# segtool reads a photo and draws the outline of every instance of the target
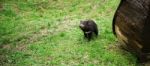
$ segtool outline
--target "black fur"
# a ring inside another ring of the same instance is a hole
[[[88,39],[88,40],[92,40],[91,39],[93,35],[93,32],[97,37],[98,35],[98,29],[96,23],[92,20],[86,20],[84,21],[80,21],[80,26],[79,26],[82,31],[83,31],[84,35],[84,37]]]
[[[123,3],[127,1],[125,0],[121,0],[119,6],[118,4],[118,8],[117,8],[115,13],[114,16],[113,20],[112,25],[113,34],[116,35],[115,28],[115,23],[117,15],[117,12],[120,8]]]

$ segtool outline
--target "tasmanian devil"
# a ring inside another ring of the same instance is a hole
[[[82,31],[83,31],[84,35],[84,37],[88,39],[90,41],[93,36],[94,33],[97,37],[98,35],[98,29],[96,23],[92,20],[83,20],[85,21],[80,21],[80,25],[79,26]]]

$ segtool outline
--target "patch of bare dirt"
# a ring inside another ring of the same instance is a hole
[[[4,10],[3,9],[3,6],[1,2],[0,4],[0,11]]]
[[[78,20],[74,20],[70,18],[72,17],[65,17],[61,22],[57,22],[55,27],[51,29],[48,30],[48,32],[50,32],[53,36],[54,32],[56,34],[59,32],[67,31],[73,29],[71,28],[77,27]]]

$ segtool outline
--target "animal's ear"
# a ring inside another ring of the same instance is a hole
[[[81,23],[79,26],[82,28],[84,28],[86,26]]]

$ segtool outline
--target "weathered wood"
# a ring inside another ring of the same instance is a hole
[[[115,35],[116,35],[119,40],[120,41],[126,44],[128,48],[128,49],[132,50],[133,53],[137,53],[136,54],[140,60],[141,62],[142,60],[142,62],[147,60],[148,56],[149,53],[150,55],[150,0],[121,0],[120,4],[115,14],[113,22],[113,31]]]

